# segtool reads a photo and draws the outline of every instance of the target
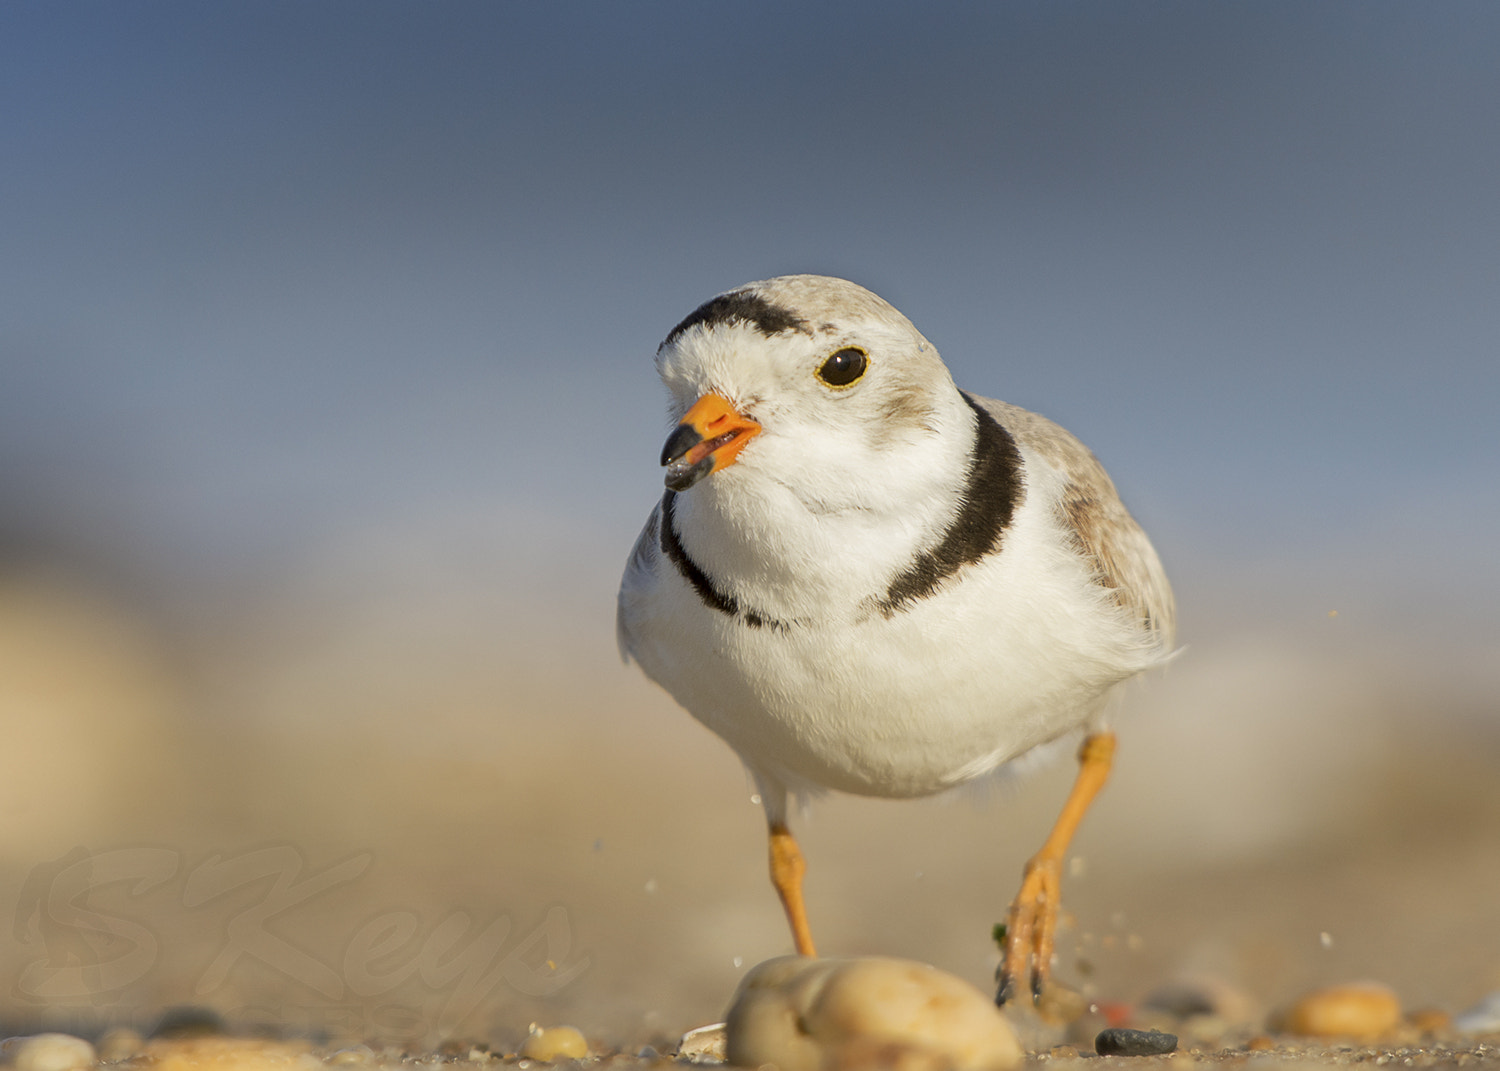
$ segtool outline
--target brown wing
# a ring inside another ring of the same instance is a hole
[[[1098,582],[1113,591],[1118,602],[1138,616],[1144,628],[1158,634],[1164,647],[1170,650],[1175,638],[1175,601],[1163,567],[1147,536],[1124,506],[1109,475],[1090,450],[1066,430],[1042,416],[1004,402],[980,399],[1000,424],[1006,427],[1019,443],[1046,458],[1066,474],[1068,481],[1058,506],[1061,517],[1075,535],[1081,549],[1093,563]]]

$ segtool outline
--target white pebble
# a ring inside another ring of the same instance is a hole
[[[77,1071],[93,1067],[97,1061],[94,1047],[84,1039],[60,1033],[46,1033],[19,1039],[11,1039],[14,1044],[7,1046],[11,1065],[18,1071]]]
[[[961,979],[918,962],[890,958],[816,959],[786,957],[764,962],[745,976],[727,1018],[727,1061],[748,1068],[774,1063],[781,1071],[821,1071],[825,1068],[883,1065],[950,1068],[954,1071],[1009,1071],[1021,1063],[1024,1055],[1013,1030],[988,996]]]
[[[691,1060],[695,1062],[723,1062],[726,1057],[726,1023],[715,1023],[688,1031],[680,1039],[677,1052],[677,1058]]]

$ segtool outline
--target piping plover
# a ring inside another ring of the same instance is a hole
[[[771,873],[800,954],[816,954],[801,895],[805,864],[788,825],[788,797],[829,789],[880,797],[912,797],[944,792],[1068,734],[1082,734],[1078,779],[1047,842],[1026,866],[1020,891],[1009,909],[997,999],[1003,1003],[1027,974],[1035,996],[1049,979],[1062,859],[1075,828],[1110,770],[1115,739],[1103,722],[1106,698],[1117,684],[1165,661],[1173,647],[1174,602],[1161,562],[1093,454],[1067,431],[1030,411],[959,391],[933,345],[896,309],[856,283],[798,274],[747,284],[704,303],[671,330],[655,362],[678,420],[661,455],[667,488],[629,558],[618,601],[621,651],[739,753],[757,784],[769,825]]]

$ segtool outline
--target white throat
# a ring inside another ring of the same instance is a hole
[[[829,435],[830,450],[846,450],[839,456],[794,447],[799,437],[805,447],[805,428],[796,436],[763,435],[748,447],[738,462],[674,498],[675,530],[685,551],[722,594],[730,596],[744,609],[778,621],[807,623],[862,616],[916,556],[939,542],[961,506],[976,436],[976,416],[955,388],[927,433],[889,445],[851,447],[851,440]]]

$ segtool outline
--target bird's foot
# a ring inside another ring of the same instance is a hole
[[[1033,1003],[1037,1002],[1050,979],[1060,898],[1060,860],[1040,853],[1027,863],[1021,887],[1009,909],[1002,945],[1002,959],[997,974],[998,989],[995,1003],[1003,1005],[1012,999],[1023,980],[1028,980]]]

